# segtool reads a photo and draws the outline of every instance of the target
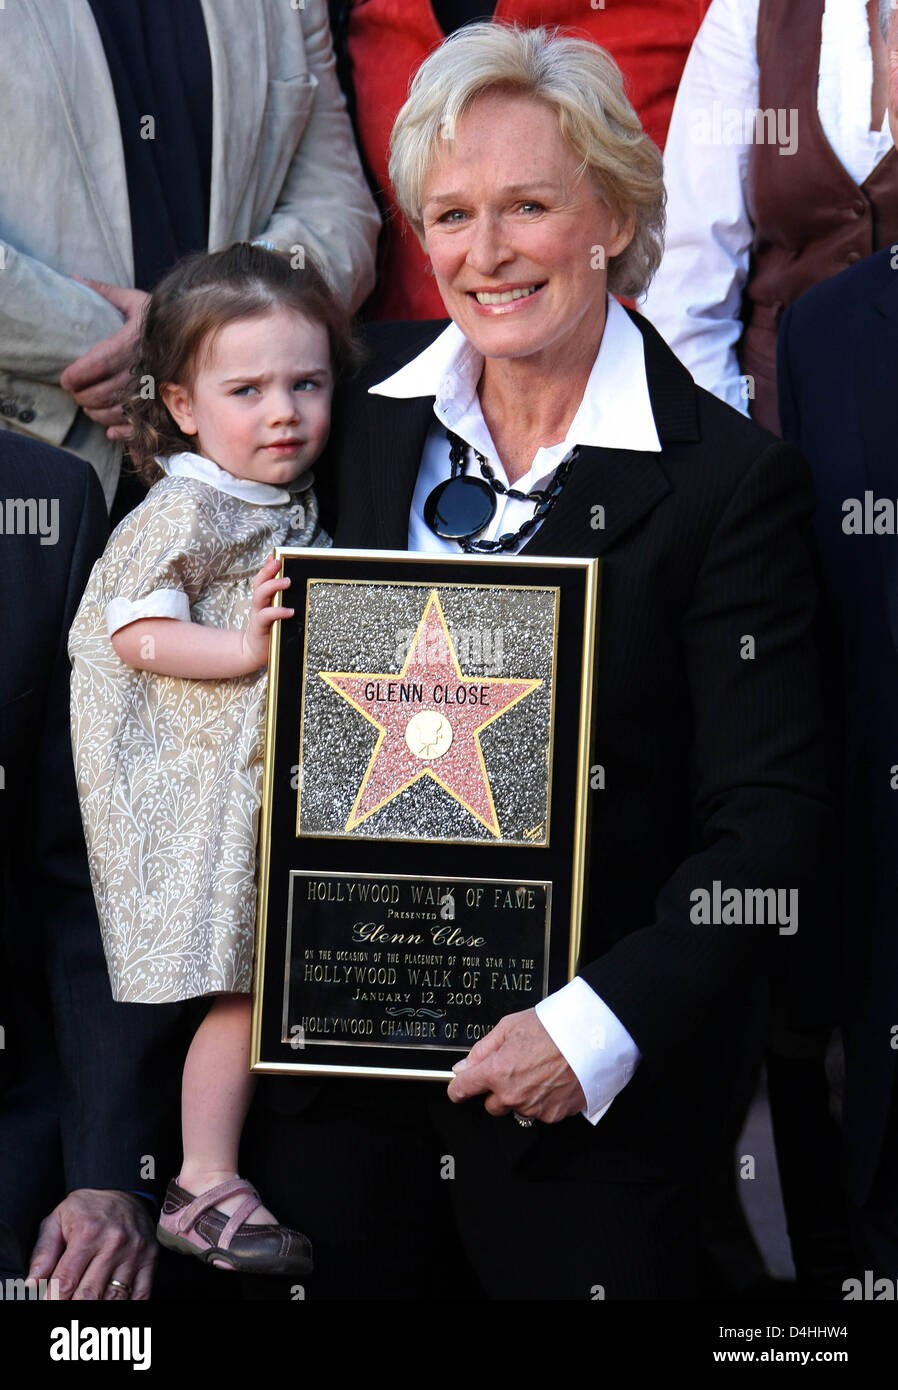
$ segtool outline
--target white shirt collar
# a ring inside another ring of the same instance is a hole
[[[210,485],[224,493],[256,505],[273,506],[293,501],[291,492],[264,482],[238,478],[225,470],[212,460],[193,452],[186,451],[167,456],[156,456],[156,460],[168,476],[193,478]],[[302,481],[306,486],[308,475],[304,475]]]
[[[582,398],[563,444],[563,452],[575,445],[662,452],[650,402],[642,335],[621,304],[609,294],[604,334]],[[477,398],[477,387],[484,361],[453,322],[419,355],[387,379],[370,387],[368,393],[398,398],[433,396],[436,418],[485,453],[495,456]]]

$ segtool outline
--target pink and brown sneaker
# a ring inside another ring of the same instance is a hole
[[[251,1224],[246,1220],[262,1203],[254,1187],[246,1180],[237,1177],[198,1195],[190,1193],[173,1180],[168,1185],[157,1230],[157,1237],[161,1245],[218,1266],[226,1266],[242,1272],[303,1278],[313,1267],[311,1243],[304,1234],[278,1224]],[[247,1193],[246,1199],[230,1217],[217,1209],[215,1204],[241,1192]]]

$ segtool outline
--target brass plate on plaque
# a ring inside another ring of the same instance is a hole
[[[282,1039],[296,1050],[313,1041],[325,1046],[355,1046],[364,1041],[378,1046],[466,1051],[505,1014],[530,1007],[544,997],[548,986],[548,952],[551,889],[549,883],[484,880],[429,881],[409,876],[325,874],[294,870],[291,875]]]

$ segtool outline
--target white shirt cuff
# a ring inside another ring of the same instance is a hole
[[[187,595],[180,589],[159,589],[134,601],[118,596],[107,604],[105,614],[108,634],[110,638],[116,631],[136,620],[153,617],[172,618],[190,622],[190,607]]]
[[[580,976],[536,1005],[537,1016],[579,1081],[587,1102],[582,1114],[594,1125],[607,1111],[615,1097],[631,1079],[641,1058],[635,1042],[616,1016]]]

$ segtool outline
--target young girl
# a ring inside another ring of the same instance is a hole
[[[136,372],[138,391],[126,410],[134,429],[128,450],[142,479],[153,484],[145,500],[118,525],[93,572],[70,635],[73,745],[90,865],[114,999],[148,1003],[216,996],[188,1051],[182,1086],[183,1164],[166,1195],[158,1230],[161,1243],[224,1267],[298,1277],[312,1268],[307,1237],[277,1224],[250,1184],[237,1176],[238,1142],[253,1088],[248,1063],[255,901],[256,830],[261,794],[263,727],[270,628],[294,610],[271,603],[290,581],[278,577],[273,546],[332,544],[319,525],[311,467],[327,441],[335,366],[354,351],[348,320],[313,266],[295,269],[286,255],[241,242],[219,253],[191,255],[167,274],[149,301]]]

